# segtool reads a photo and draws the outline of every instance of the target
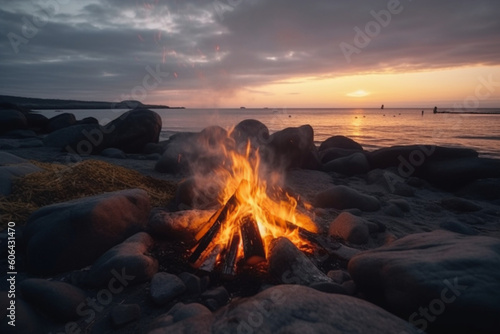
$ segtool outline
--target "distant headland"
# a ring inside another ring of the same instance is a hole
[[[119,102],[86,101],[72,100],[50,99],[32,98],[0,95],[0,105],[5,104],[11,104],[24,109],[44,110],[61,109],[59,110],[78,109],[134,109],[140,107],[140,108],[159,109],[184,109],[184,107],[172,107],[163,105],[145,104],[139,101],[133,100],[127,100]]]

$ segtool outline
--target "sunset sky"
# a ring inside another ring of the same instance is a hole
[[[31,97],[115,101],[137,99],[145,103],[159,103],[175,106],[219,108],[230,107],[379,107],[382,103],[387,107],[456,107],[475,108],[500,107],[500,2],[496,0],[369,0],[349,1],[315,0],[114,0],[88,1],[46,0],[42,1],[3,1],[0,11],[0,94]]]

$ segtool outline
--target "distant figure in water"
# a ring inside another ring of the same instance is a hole
[[[437,113],[437,106],[435,106],[434,109],[433,113],[435,113],[433,114]]]
[[[382,103],[381,109],[384,109],[384,105]]]
[[[293,116],[289,115],[288,117],[291,118]]]
[[[421,113],[422,116],[424,116],[424,110],[422,110]]]

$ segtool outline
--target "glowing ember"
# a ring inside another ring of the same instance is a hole
[[[252,265],[264,261],[270,244],[273,239],[285,236],[299,248],[308,246],[309,242],[300,236],[299,230],[305,230],[316,233],[317,228],[310,218],[297,210],[297,200],[283,191],[280,187],[276,186],[269,174],[261,178],[262,169],[259,155],[248,143],[241,153],[235,150],[225,151],[227,159],[225,164],[211,176],[223,181],[223,189],[219,194],[220,209],[197,235],[198,245],[194,249],[191,259],[196,267],[200,266],[214,249],[221,251],[217,258],[218,262],[223,261],[230,266],[243,258],[247,264]],[[271,187],[267,182],[272,182]]]

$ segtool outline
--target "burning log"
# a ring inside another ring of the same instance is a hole
[[[197,247],[189,259],[189,262],[193,263],[197,262],[200,256],[206,249],[217,235],[219,233],[222,223],[226,221],[227,217],[235,210],[239,203],[238,194],[241,188],[248,185],[248,181],[242,180],[236,191],[226,203],[222,209],[216,212],[210,220],[211,222],[213,218],[215,218],[213,224],[204,235],[200,239]]]
[[[253,217],[249,216],[245,216],[240,223],[240,228],[242,236],[244,253],[244,257],[247,264],[252,265],[257,264],[266,260],[265,250],[264,247],[257,223]]]
[[[225,261],[222,269],[222,273],[226,278],[230,278],[235,276],[236,270],[236,262],[240,241],[240,236],[237,230],[232,236],[230,244],[229,249],[225,257]]]

